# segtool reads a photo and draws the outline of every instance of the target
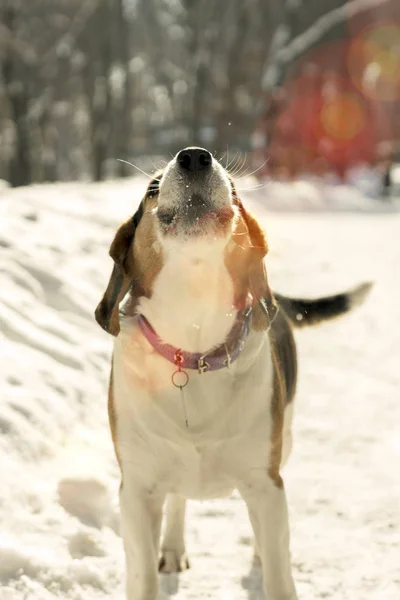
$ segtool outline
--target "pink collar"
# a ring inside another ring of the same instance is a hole
[[[201,374],[210,371],[214,371],[229,367],[240,355],[245,345],[250,330],[252,309],[250,307],[243,310],[239,311],[235,322],[231,330],[225,343],[205,353],[193,353],[185,351],[163,342],[147,320],[142,314],[138,315],[138,322],[142,332],[149,342],[158,353],[170,362],[182,369],[189,369],[196,370]]]

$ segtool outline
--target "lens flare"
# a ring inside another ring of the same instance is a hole
[[[347,142],[352,140],[362,131],[365,126],[365,117],[363,107],[358,99],[354,96],[350,94],[343,94],[327,102],[326,102],[321,111],[320,116],[320,121],[324,131],[333,141],[342,142]]]
[[[365,95],[375,100],[392,102],[400,100],[400,24],[382,24],[369,28],[363,32],[350,44],[348,56],[348,69],[354,85]]]

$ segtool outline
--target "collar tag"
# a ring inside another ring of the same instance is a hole
[[[229,370],[232,362],[232,359],[230,355],[226,344],[224,344],[226,354],[226,358],[224,360],[224,366]]]
[[[203,374],[203,373],[207,372],[210,367],[209,363],[206,361],[205,361],[204,357],[200,357],[200,358],[198,361],[198,370],[199,374]]]

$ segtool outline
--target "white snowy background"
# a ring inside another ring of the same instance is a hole
[[[0,600],[90,600],[107,598],[122,600],[124,567],[117,506],[118,472],[107,425],[106,390],[112,341],[94,322],[93,314],[112,269],[107,251],[117,225],[135,209],[147,184],[143,178],[99,184],[59,184],[0,190],[1,254],[0,307],[1,332],[0,477]],[[286,294],[313,296],[339,291],[366,279],[376,283],[365,305],[337,321],[297,332],[300,372],[294,429],[295,448],[284,474],[289,501],[294,572],[301,600],[399,600],[400,596],[400,292],[400,231],[399,200],[387,205],[375,198],[374,181],[357,177],[356,187],[328,185],[304,180],[290,184],[275,182],[256,192],[245,191],[246,203],[259,217],[268,234],[271,250],[267,264],[273,289]],[[174,600],[257,600],[262,598],[260,569],[252,565],[251,531],[243,503],[236,494],[231,499],[190,503],[187,525],[187,547],[193,568],[179,576],[161,576],[162,598]]]

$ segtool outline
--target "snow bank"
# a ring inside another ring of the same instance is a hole
[[[115,227],[134,210],[144,190],[143,181],[90,185],[62,184],[3,191],[0,197],[1,217],[0,245],[2,249],[0,261],[0,325],[2,336],[0,351],[2,406],[0,414],[0,457],[3,485],[0,490],[0,580],[7,587],[0,591],[0,598],[25,598],[43,600],[60,594],[69,598],[91,597],[85,588],[109,593],[121,580],[121,554],[116,489],[118,485],[117,472],[108,433],[106,411],[106,389],[111,343],[94,322],[93,312],[108,278],[111,262],[107,254]]]

